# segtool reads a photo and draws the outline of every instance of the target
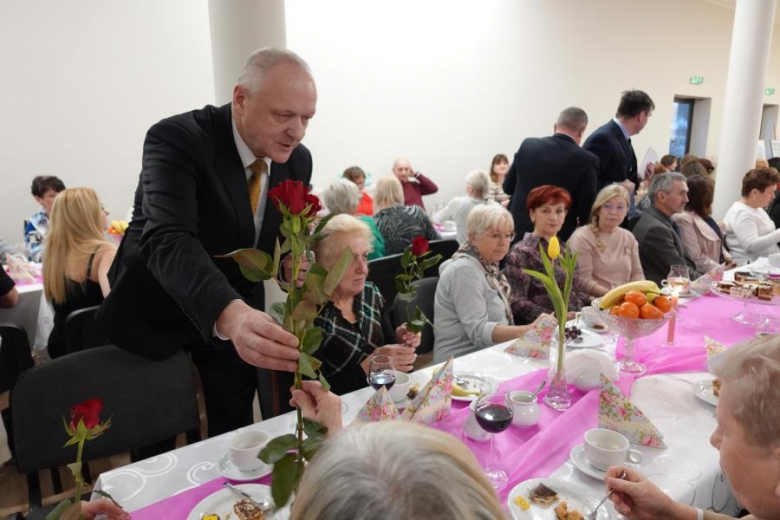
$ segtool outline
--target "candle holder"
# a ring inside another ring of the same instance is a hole
[[[676,329],[677,314],[678,310],[679,292],[676,288],[672,294],[671,303],[671,307],[672,307],[668,324],[667,337],[666,342],[666,346],[670,347],[674,346]]]

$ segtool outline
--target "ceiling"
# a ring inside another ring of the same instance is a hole
[[[702,0],[705,2],[734,11],[735,11],[737,0]],[[780,25],[780,7],[776,10],[775,23]],[[745,0],[748,1],[754,1],[752,0]]]

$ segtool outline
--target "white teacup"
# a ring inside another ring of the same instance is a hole
[[[234,466],[241,471],[250,472],[260,468],[264,463],[257,457],[259,453],[270,440],[270,435],[264,431],[239,429],[231,439],[228,446],[228,453],[229,459]]]
[[[527,391],[514,391],[509,394],[509,398],[513,411],[513,425],[520,427],[529,427],[538,424],[540,412],[537,402],[537,398],[533,396],[533,392]]]
[[[599,330],[605,330],[606,326],[604,322],[595,308],[591,306],[587,306],[582,308],[581,315],[582,322],[589,328]]]
[[[629,449],[630,444],[627,438],[621,434],[611,430],[598,428],[589,430],[585,434],[584,450],[589,463],[594,467],[605,472],[610,466],[621,465],[627,462],[635,464],[641,464],[642,460],[642,454],[636,450]]]
[[[395,371],[395,382],[389,391],[389,395],[393,402],[397,403],[403,401],[407,396],[410,386],[410,377],[407,373]]]
[[[453,232],[457,230],[456,223],[453,221],[445,221],[443,224],[444,230],[448,232]]]

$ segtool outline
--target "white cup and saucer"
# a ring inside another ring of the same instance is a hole
[[[623,465],[629,467],[637,467],[642,464],[643,457],[639,451],[630,449],[630,444],[627,438],[620,433],[607,429],[597,428],[589,430],[585,433],[584,443],[574,447],[570,454],[570,459],[574,466],[583,473],[598,480],[605,480],[607,468],[617,465]]]
[[[271,473],[272,466],[266,464],[258,458],[258,455],[271,439],[269,434],[260,430],[239,429],[229,440],[227,452],[219,459],[218,468],[221,474],[231,481],[249,481],[258,479]]]

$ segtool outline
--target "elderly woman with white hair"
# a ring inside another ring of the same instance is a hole
[[[390,520],[403,519],[448,520],[497,520],[505,517],[495,492],[469,449],[455,437],[431,428],[403,421],[389,421],[356,425],[341,430],[341,402],[339,398],[326,391],[316,382],[304,382],[304,390],[293,390],[292,404],[299,404],[305,416],[314,419],[328,427],[330,436],[305,470],[291,509],[291,520]]]
[[[475,207],[468,216],[465,227],[467,239],[451,259],[441,265],[434,306],[435,325],[434,362],[441,362],[452,356],[464,355],[499,343],[517,338],[528,330],[532,325],[515,326],[509,300],[509,285],[498,264],[507,254],[514,236],[514,222],[511,214],[501,205],[491,204]],[[547,315],[541,314],[536,321]]]
[[[416,205],[404,206],[404,192],[400,181],[395,176],[386,176],[379,179],[376,186],[374,204],[376,224],[384,239],[387,255],[401,253],[411,245],[411,240],[418,236],[422,236],[429,240],[437,240],[441,238],[434,228],[432,223],[421,207]]]
[[[315,325],[321,328],[324,340],[316,355],[323,363],[321,370],[330,383],[334,393],[343,394],[367,386],[367,375],[371,356],[377,355],[389,356],[393,360],[396,370],[410,372],[416,357],[415,350],[420,342],[420,335],[408,332],[404,324],[393,330],[383,313],[385,302],[377,287],[366,280],[368,270],[367,261],[371,246],[371,232],[368,226],[353,216],[341,214],[332,218],[323,229],[324,238],[314,243],[313,250],[319,263],[330,270],[345,249],[350,249],[354,256],[353,261],[329,301],[315,320]]]
[[[723,359],[713,371],[721,383],[716,413],[717,426],[709,442],[719,451],[721,468],[738,502],[752,514],[742,518],[767,520],[780,518],[780,391],[780,336],[774,335],[751,340],[733,347],[725,353]],[[726,520],[732,517],[708,511],[703,511],[674,501],[635,469],[616,466],[609,469],[606,481],[607,489],[615,491],[610,497],[619,513],[630,519],[661,518],[671,520],[685,519]],[[627,473],[624,481],[617,477],[623,470]]]
[[[487,173],[483,170],[473,170],[466,175],[466,196],[454,198],[441,210],[435,214],[433,218],[434,222],[441,223],[448,221],[455,221],[457,230],[456,238],[460,244],[464,244],[467,240],[466,225],[466,220],[471,210],[480,205],[484,205],[488,202],[486,198],[490,187],[490,179]]]
[[[384,240],[375,223],[371,216],[364,215],[358,216],[358,210],[361,199],[361,194],[358,186],[352,181],[345,178],[341,178],[336,180],[324,190],[323,199],[326,207],[331,214],[345,214],[355,216],[363,222],[370,228],[372,235],[372,251],[369,253],[368,260],[373,260],[385,256],[385,245]]]
[[[577,228],[568,241],[570,249],[579,253],[578,260],[579,277],[577,286],[582,292],[594,297],[600,297],[606,294],[614,284],[621,285],[630,281],[643,280],[644,276],[639,256],[637,240],[631,232],[620,227],[627,215],[630,204],[628,191],[620,184],[612,184],[605,187],[598,193],[591,210],[591,219],[589,224]]]

